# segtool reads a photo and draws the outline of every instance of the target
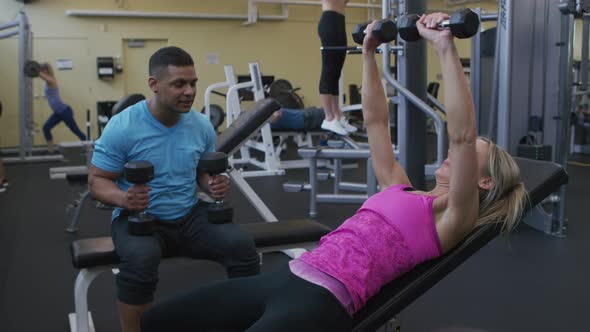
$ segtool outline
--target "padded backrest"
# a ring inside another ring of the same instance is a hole
[[[111,112],[111,116],[113,116],[119,113],[129,107],[141,101],[146,99],[144,95],[140,94],[132,94],[127,96],[120,99],[113,107]]]
[[[230,127],[225,129],[217,138],[217,151],[223,152],[231,156],[248,138],[257,133],[258,129],[264,125],[270,118],[273,113],[281,108],[280,104],[273,99],[269,98],[256,102],[250,111],[242,111],[236,120],[233,121]]]
[[[469,236],[453,249],[441,257],[421,264],[395,280],[384,286],[379,293],[368,301],[366,306],[357,313],[354,318],[355,331],[373,331],[380,327],[432,287],[438,282],[499,234],[500,230],[499,225],[488,224],[477,228]],[[529,194],[530,202],[529,209],[538,204],[545,198],[568,182],[568,175],[562,166],[554,163],[521,158],[515,158],[521,170],[521,177]]]

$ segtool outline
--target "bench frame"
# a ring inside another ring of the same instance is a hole
[[[116,264],[105,265],[81,269],[76,279],[74,287],[74,291],[75,313],[68,314],[71,332],[95,332],[91,314],[88,310],[88,290],[91,284],[97,276],[106,271],[116,268]],[[255,208],[263,218],[264,222],[280,222],[249,184],[245,180],[242,174],[238,170],[232,169],[229,173],[230,178],[234,184]],[[317,246],[317,241],[312,242],[292,243],[282,245],[264,246],[256,247],[262,259],[262,253],[274,252],[281,251],[292,258],[298,258],[304,251],[311,250]],[[176,257],[164,258],[162,262],[167,262],[180,259],[185,260],[188,258]]]
[[[95,332],[94,326],[91,313],[88,309],[88,290],[93,281],[101,274],[107,271],[111,270],[114,275],[118,274],[117,264],[111,264],[81,269],[80,270],[75,280],[74,291],[75,313],[68,313],[68,318],[71,332]],[[288,252],[297,256],[297,257],[306,251],[311,251],[317,246],[317,242],[303,242],[283,245],[260,247],[256,247],[261,258],[260,263],[262,266],[262,254],[264,253],[281,251]],[[195,259],[184,257],[171,257],[162,259],[162,262],[169,263],[181,261],[193,260]]]

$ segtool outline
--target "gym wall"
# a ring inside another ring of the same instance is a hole
[[[146,90],[148,47],[174,45],[184,48],[194,57],[199,78],[194,108],[200,110],[203,105],[203,93],[208,85],[224,80],[223,64],[233,64],[236,74],[248,74],[248,62],[259,62],[263,74],[287,79],[296,87],[301,87],[299,94],[303,96],[306,106],[320,105],[317,89],[321,64],[317,23],[322,10],[318,6],[289,6],[289,18],[285,21],[260,21],[253,26],[245,27],[242,20],[163,19],[139,18],[72,17],[65,14],[66,9],[119,10],[197,13],[247,14],[247,0],[206,0],[192,1],[174,0],[162,1],[120,0],[97,1],[83,0],[38,0],[24,7],[32,27],[34,60],[55,64],[56,59],[73,59],[73,70],[56,72],[63,100],[73,107],[78,124],[84,128],[87,108],[91,111],[92,132],[93,138],[97,136],[96,101],[117,100],[125,94]],[[0,98],[4,106],[4,114],[0,122],[0,147],[18,146],[18,40],[14,38],[0,40],[2,59],[0,63]],[[124,70],[111,81],[98,80],[96,70],[96,58],[102,56],[119,57]],[[39,130],[51,112],[43,95],[43,81],[34,79],[34,118]],[[361,83],[361,58],[352,54],[347,59],[344,71],[344,85]],[[0,23],[14,20],[23,3],[7,0],[0,4]],[[367,20],[367,10],[348,8],[347,13],[347,28],[350,33],[354,25]],[[428,50],[428,81],[437,80],[440,70],[434,54]],[[76,138],[61,124],[53,130],[56,141],[72,141]],[[146,39],[146,52],[138,52],[127,48],[127,39]],[[260,5],[260,15],[280,15],[280,7],[275,5]],[[459,41],[458,46],[462,57],[470,57],[470,41]],[[446,0],[427,1],[429,8],[446,8]],[[483,1],[480,6],[496,12],[497,1]],[[212,54],[218,55],[219,64],[206,64],[206,57]],[[44,145],[43,135],[39,131],[34,144]],[[214,96],[212,102],[224,105],[222,97]],[[352,2],[366,3],[366,0],[352,0]],[[353,40],[349,37],[349,45],[353,45]],[[146,76],[139,76],[142,69]],[[375,14],[380,17],[380,9]],[[438,97],[443,97],[441,89]]]

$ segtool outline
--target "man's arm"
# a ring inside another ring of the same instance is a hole
[[[130,211],[142,211],[148,208],[149,202],[149,186],[145,184],[141,185],[132,185],[127,192],[120,190],[116,184],[115,181],[121,174],[105,171],[95,166],[91,165],[89,169],[89,174],[88,181],[91,193],[95,198],[103,203],[123,208]]]

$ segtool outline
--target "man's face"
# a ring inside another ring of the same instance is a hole
[[[196,95],[196,86],[197,78],[194,66],[185,66],[179,67],[170,65],[166,68],[163,68],[157,71],[154,75],[149,77],[149,86],[158,98],[158,101],[172,111],[180,113],[186,113],[190,111]]]

